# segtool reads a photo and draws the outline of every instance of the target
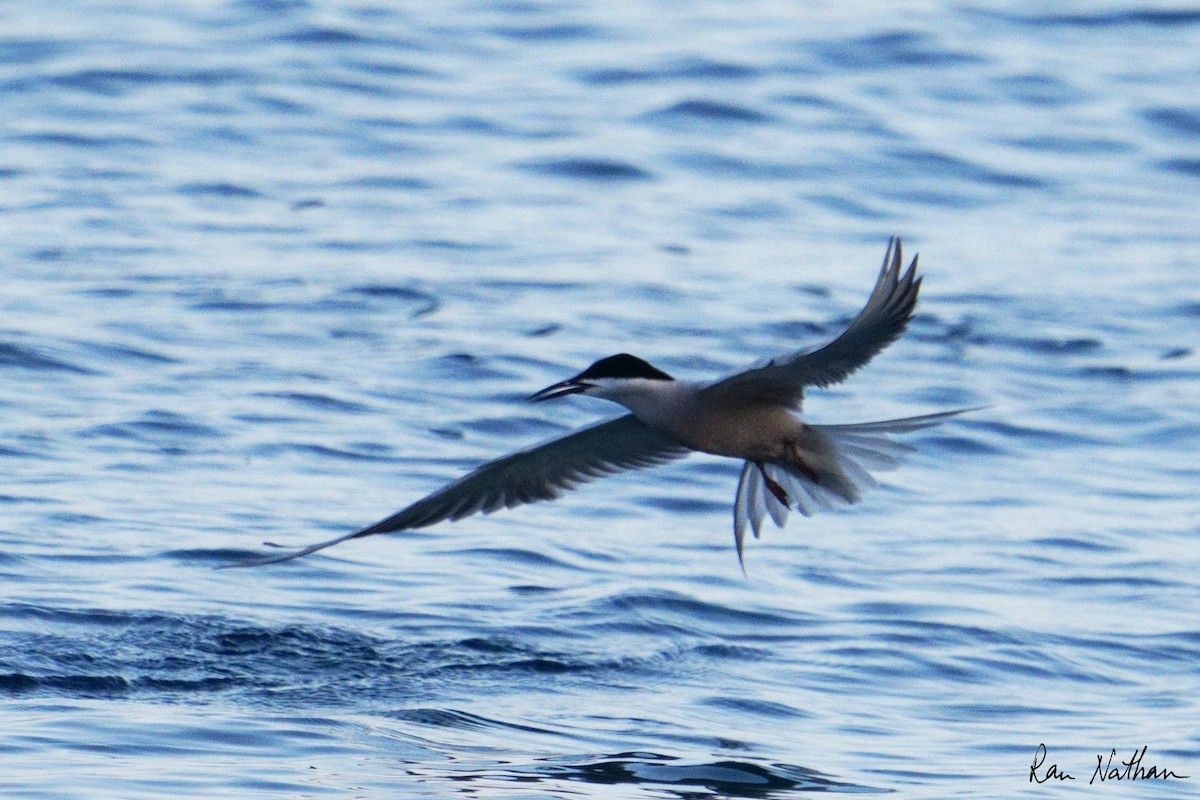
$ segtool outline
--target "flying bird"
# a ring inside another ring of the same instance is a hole
[[[757,537],[767,516],[782,528],[792,508],[807,517],[814,511],[854,503],[876,482],[869,471],[895,468],[901,455],[915,449],[888,437],[933,426],[970,408],[868,423],[823,425],[806,422],[799,415],[806,388],[839,384],[902,335],[911,319],[921,284],[915,257],[903,273],[901,240],[891,239],[876,284],[864,308],[841,334],[822,347],[798,350],[729,377],[705,382],[678,380],[640,358],[624,353],[601,359],[573,377],[536,392],[528,399],[537,403],[580,393],[622,405],[629,413],[483,464],[467,475],[373,525],[292,552],[241,562],[230,566],[252,566],[289,561],[355,538],[409,530],[557,497],[583,483],[618,472],[668,463],[697,451],[744,461],[733,506],[733,534],[739,562],[744,572],[744,545],[747,528]]]

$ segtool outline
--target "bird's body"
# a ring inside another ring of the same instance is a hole
[[[711,382],[680,381],[639,358],[624,353],[599,360],[579,374],[536,393],[529,399],[541,401],[578,393],[605,399],[625,407],[630,413],[490,462],[375,525],[287,554],[243,562],[239,566],[287,561],[353,538],[419,528],[477,513],[553,498],[583,482],[618,471],[663,464],[697,451],[744,461],[734,503],[734,534],[740,563],[747,525],[757,537],[767,515],[781,528],[792,507],[807,516],[815,510],[858,501],[862,491],[876,483],[868,471],[895,468],[898,456],[913,449],[888,437],[935,425],[965,409],[901,419],[850,425],[812,425],[799,416],[805,389],[839,383],[902,334],[913,312],[920,285],[915,259],[901,275],[901,245],[893,238],[874,289],[864,309],[842,334],[819,349],[795,351],[746,371]]]
[[[722,456],[746,459],[768,459],[781,455],[780,445],[783,439],[799,435],[803,424],[786,408],[770,404],[730,402],[718,395],[707,395],[704,391],[713,384],[688,381],[632,379],[590,393],[623,405],[641,422],[664,432],[688,449]]]
[[[778,406],[758,405],[737,406],[718,400],[714,402],[693,402],[666,430],[691,449],[716,455],[752,461],[767,461],[787,458],[789,446],[801,442],[804,438],[805,427],[798,417],[786,409]]]

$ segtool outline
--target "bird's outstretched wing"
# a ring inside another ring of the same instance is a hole
[[[580,484],[621,471],[648,467],[678,459],[691,451],[666,434],[641,422],[632,415],[627,415],[581,429],[561,438],[488,462],[458,480],[371,526],[293,552],[227,565],[231,567],[245,567],[282,562],[301,557],[354,538],[425,527],[439,522],[555,498]]]
[[[777,357],[760,367],[753,368],[710,385],[704,391],[713,396],[727,397],[738,402],[755,401],[793,406],[799,403],[807,386],[823,387],[840,382],[868,362],[903,333],[913,313],[921,281],[916,275],[917,260],[916,256],[902,275],[902,252],[900,239],[892,237],[877,282],[864,308],[842,334],[819,349],[809,348]]]

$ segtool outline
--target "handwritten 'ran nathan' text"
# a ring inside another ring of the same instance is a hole
[[[1116,748],[1112,749],[1106,761],[1104,755],[1097,755],[1097,764],[1088,783],[1112,781],[1164,780],[1175,779],[1183,780],[1190,777],[1157,765],[1142,766],[1149,746],[1144,746],[1139,750],[1135,750],[1132,756],[1126,761],[1118,761],[1115,766],[1112,761],[1117,755]],[[1029,773],[1029,782],[1041,784],[1053,781],[1074,781],[1075,777],[1054,763],[1046,764],[1048,753],[1046,746],[1043,742],[1037,748]]]

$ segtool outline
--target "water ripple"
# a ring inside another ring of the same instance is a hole
[[[751,124],[771,121],[771,116],[745,106],[709,100],[696,99],[681,101],[661,110],[651,112],[644,117],[649,120],[672,124],[695,122],[704,123],[744,123]]]
[[[578,158],[544,159],[526,162],[519,165],[522,169],[555,177],[560,177],[590,181],[607,182],[639,181],[648,180],[652,177],[650,172],[631,163],[618,160],[582,157]]]
[[[91,370],[76,364],[39,352],[34,349],[14,344],[0,342],[0,367],[10,367],[47,372],[63,372],[84,375],[93,374]]]
[[[56,797],[445,796],[467,789],[490,796],[789,797],[813,790],[1006,797],[1039,741],[1073,766],[1134,738],[1183,773],[1196,756],[1185,735],[1197,715],[1198,606],[1196,498],[1197,295],[1195,58],[1200,18],[1192,8],[1010,6],[993,0],[871,16],[831,4],[558,4],[532,0],[376,7],[271,0],[165,6],[70,1],[6,6],[0,53],[7,122],[0,166],[5,227],[0,322],[0,574],[0,692],[4,796],[45,797],[50,763]],[[847,383],[808,393],[813,418],[853,421],[982,404],[990,408],[909,438],[917,450],[856,504],[756,541],[751,576],[743,577],[727,540],[734,465],[711,457],[608,480],[559,502],[445,525],[402,541],[371,539],[278,569],[214,570],[272,541],[318,541],[493,457],[611,413],[586,397],[527,407],[520,398],[610,352],[635,352],[682,376],[701,378],[833,336],[855,315],[890,233],[920,252],[925,285],[911,329]],[[1165,797],[1187,793],[1183,783],[1154,786]]]
[[[723,797],[750,797],[767,798],[792,796],[794,792],[871,793],[882,791],[859,785],[834,780],[814,770],[787,764],[762,764],[746,761],[729,760],[689,764],[672,757],[651,753],[634,752],[617,754],[576,763],[557,763],[527,768],[501,768],[463,779],[470,783],[491,778],[541,782],[552,779],[565,784],[590,784],[610,787],[629,786],[651,787],[682,797],[696,796],[699,790]]]
[[[858,39],[847,40],[827,44],[822,51],[823,56],[830,66],[841,69],[858,70],[875,70],[896,67],[940,67],[973,65],[982,61],[981,57],[972,53],[962,52],[940,46],[936,38],[930,35],[903,31],[894,31]]]

